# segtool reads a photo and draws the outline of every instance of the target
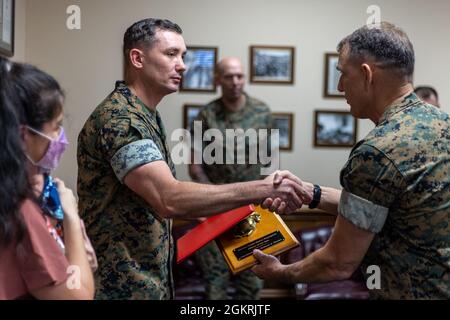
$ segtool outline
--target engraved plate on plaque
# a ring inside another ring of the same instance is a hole
[[[253,250],[256,249],[262,250],[266,248],[270,247],[285,240],[284,237],[280,231],[275,231],[265,236],[251,242],[243,246],[234,249],[233,252],[237,259],[241,260],[253,254]]]

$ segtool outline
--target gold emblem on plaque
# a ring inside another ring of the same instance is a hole
[[[247,237],[250,236],[256,229],[257,225],[261,220],[261,216],[258,212],[253,212],[252,214],[247,217],[247,218],[240,222],[232,229],[232,233],[236,239],[237,238]]]

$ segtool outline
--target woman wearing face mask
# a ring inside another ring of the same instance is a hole
[[[8,62],[4,59],[0,59],[0,90],[1,96],[0,125],[1,149],[5,150],[0,156],[0,229],[0,299],[20,299],[24,298],[51,299],[92,299],[94,294],[94,283],[88,254],[85,248],[85,237],[78,213],[76,200],[71,190],[65,187],[63,181],[50,179],[49,172],[56,167],[67,144],[62,124],[62,112],[63,94],[57,82],[49,75],[29,65]],[[55,221],[59,221],[64,230],[63,235]]]

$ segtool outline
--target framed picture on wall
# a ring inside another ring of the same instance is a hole
[[[194,120],[197,116],[203,105],[197,104],[185,104],[183,107],[183,128],[189,130]]]
[[[280,150],[291,151],[293,148],[293,125],[294,113],[272,113],[274,124],[274,129],[279,129],[279,144]]]
[[[352,147],[356,143],[357,135],[357,121],[349,112],[343,111],[316,110],[315,113],[314,140],[314,146],[319,147]]]
[[[344,94],[338,91],[338,85],[341,73],[337,68],[339,55],[336,53],[325,53],[325,72],[324,79],[324,97],[338,97],[343,98]]]
[[[294,84],[294,63],[295,49],[294,47],[280,46],[250,46],[250,83]]]
[[[215,68],[217,61],[217,47],[200,47],[188,46],[184,61],[186,66],[186,70],[183,75],[180,87],[180,91],[205,92],[216,92],[216,87],[214,79],[215,72]]]
[[[5,56],[10,57],[14,55],[14,20],[15,0],[0,0],[0,54]]]

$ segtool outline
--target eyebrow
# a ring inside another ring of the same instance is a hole
[[[166,51],[174,51],[178,53],[179,52],[186,53],[187,50],[183,50],[177,47],[170,47],[165,50]]]
[[[242,72],[228,72],[230,73],[225,73],[222,75],[227,76],[244,76],[244,73]]]

